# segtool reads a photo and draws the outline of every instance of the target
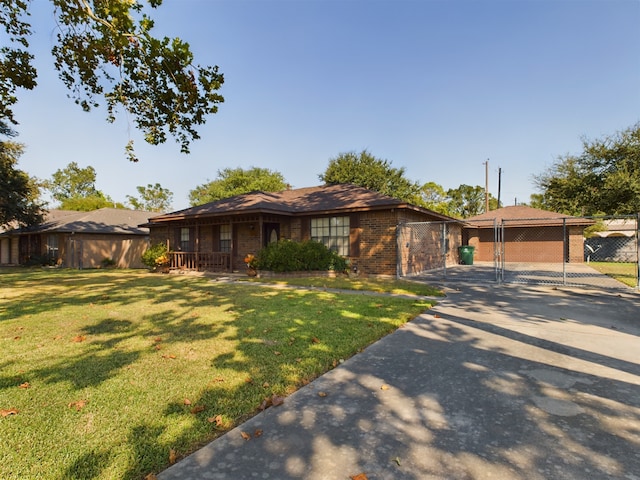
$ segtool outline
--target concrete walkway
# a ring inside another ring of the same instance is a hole
[[[547,287],[461,285],[448,291],[447,300],[290,396],[282,406],[269,408],[157,476],[160,480],[219,479],[417,479],[640,479],[640,295],[634,293],[581,291]]]

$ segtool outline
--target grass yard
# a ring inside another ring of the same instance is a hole
[[[637,286],[637,263],[606,262],[598,262],[592,261],[588,264],[596,270],[613,278],[620,282],[632,287]]]
[[[442,290],[420,282],[415,282],[403,280],[373,280],[358,277],[350,278],[342,276],[334,277],[308,277],[304,278],[280,277],[251,278],[246,279],[252,282],[272,283],[280,285],[293,285],[324,288],[331,289],[343,289],[361,291],[369,291],[381,293],[391,293],[400,295],[443,296]]]
[[[1,479],[142,479],[150,473],[157,473],[257,412],[264,399],[287,395],[430,307],[431,301],[303,290],[273,289],[243,284],[213,282],[205,277],[151,274],[143,271],[102,270],[0,269],[0,436],[2,443]]]

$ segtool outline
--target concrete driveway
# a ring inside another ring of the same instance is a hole
[[[448,289],[448,299],[289,397],[282,406],[266,410],[159,475],[159,479],[416,479],[640,479],[640,297],[637,293],[581,291],[548,287],[462,285]]]

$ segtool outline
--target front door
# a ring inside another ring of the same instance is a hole
[[[263,232],[263,246],[267,246],[270,243],[277,242],[280,237],[280,223],[265,223],[263,226],[264,231]]]

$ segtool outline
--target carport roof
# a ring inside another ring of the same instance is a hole
[[[500,223],[504,222],[505,227],[544,226],[559,226],[565,224],[586,226],[591,225],[595,222],[590,219],[582,218],[544,210],[522,205],[516,206],[509,206],[494,210],[469,218],[465,220],[468,226],[478,228],[492,228],[495,222]]]

